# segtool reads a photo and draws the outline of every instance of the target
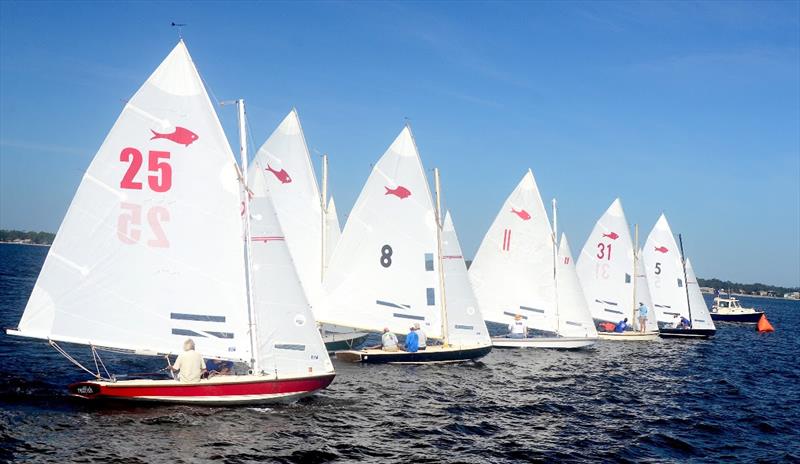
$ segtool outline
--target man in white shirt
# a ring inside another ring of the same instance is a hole
[[[526,338],[528,329],[520,314],[517,314],[514,321],[510,325],[509,323],[508,329],[510,333],[510,338]]]
[[[195,345],[192,339],[187,339],[183,344],[184,352],[179,354],[175,362],[171,367],[173,371],[179,371],[178,378],[179,381],[188,383],[193,382],[199,382],[203,373],[206,368],[205,363],[201,355],[195,351]]]
[[[390,352],[394,352],[399,351],[398,344],[398,340],[395,334],[392,333],[388,328],[384,328],[382,338],[382,350]]]
[[[416,334],[417,333],[419,341],[418,342],[418,351],[422,351],[426,349],[427,338],[424,332],[422,331],[419,323],[415,323],[414,326]]]

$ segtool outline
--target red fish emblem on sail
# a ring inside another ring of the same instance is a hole
[[[612,240],[616,240],[619,236],[618,234],[612,231],[613,232],[611,232],[607,234],[602,234],[603,237],[606,237],[611,239]]]
[[[281,169],[280,171],[277,171],[268,164],[266,171],[272,172],[280,182],[284,184],[291,183],[292,179],[285,169]]]
[[[405,199],[411,195],[411,192],[406,188],[402,186],[399,186],[394,189],[390,189],[389,187],[385,186],[386,191],[384,195],[392,195],[396,196],[401,199]]]
[[[188,146],[199,138],[199,136],[186,128],[176,126],[174,131],[171,133],[159,133],[151,129],[153,135],[150,140],[161,139],[165,139],[183,145]]]
[[[666,253],[669,251],[668,248],[664,247],[665,246],[661,246],[659,247],[655,247],[655,251],[657,251],[661,253]]]
[[[512,207],[511,212],[515,214],[520,218],[525,221],[530,220],[531,216],[528,212],[523,209],[522,209],[518,211],[516,210]]]

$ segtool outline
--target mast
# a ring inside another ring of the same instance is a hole
[[[684,285],[687,301],[687,305],[689,317],[690,324],[693,324],[693,320],[691,312],[691,304],[689,296],[688,281],[686,267],[686,261],[682,242],[682,238],[681,234],[678,234],[679,239],[679,243],[681,255],[681,260],[683,268],[684,278]]]
[[[439,273],[441,308],[442,323],[443,345],[447,346],[449,343],[446,303],[443,263],[442,250],[442,228],[443,224],[442,220],[441,209],[440,178],[438,168],[434,168],[436,203],[437,252],[438,258],[437,262]]]
[[[633,251],[634,255],[633,264],[633,289],[632,296],[633,294],[632,317],[631,322],[636,321],[637,295],[636,297],[637,289],[638,265],[639,253],[638,228],[638,224],[634,224],[634,246]],[[641,330],[643,328],[638,328]]]
[[[250,196],[250,192],[247,181],[248,165],[247,143],[246,132],[245,107],[243,98],[236,101],[238,112],[239,134],[240,152],[242,172],[241,173],[241,181],[243,185],[244,193],[243,207],[246,268],[246,281],[248,312],[248,320],[251,350],[251,369],[256,375],[259,371],[257,363],[258,358],[257,353],[258,345],[256,341],[256,329],[255,306],[252,279],[252,259],[249,204]]]
[[[321,254],[320,258],[321,266],[320,280],[321,282],[324,278],[326,263],[327,231],[327,188],[328,166],[328,159],[327,154],[322,154],[322,179],[320,203],[321,207]]]
[[[560,320],[558,298],[558,289],[557,270],[558,264],[557,229],[557,202],[555,198],[552,199],[553,221],[553,232],[552,236],[553,246],[553,275],[554,283],[556,319],[556,335],[559,335]]]

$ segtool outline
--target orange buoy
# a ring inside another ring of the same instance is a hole
[[[775,330],[771,324],[769,322],[766,317],[766,315],[762,315],[757,324],[757,329],[759,333],[772,332],[776,331]]]

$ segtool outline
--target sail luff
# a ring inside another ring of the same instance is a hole
[[[255,299],[252,277],[253,269],[251,239],[250,214],[250,193],[248,181],[248,162],[245,103],[243,99],[238,99],[237,104],[239,131],[240,154],[242,170],[241,174],[242,178],[243,200],[244,247],[245,251],[247,298],[247,306],[251,355],[250,365],[253,372],[259,372],[258,359],[258,344],[257,339],[255,307],[254,303]]]
[[[440,301],[440,305],[442,324],[442,336],[445,347],[449,344],[448,335],[447,304],[442,252],[442,233],[443,221],[441,211],[441,200],[440,177],[438,168],[434,168],[434,173],[435,183],[436,229],[438,257],[437,264],[439,275]]]

